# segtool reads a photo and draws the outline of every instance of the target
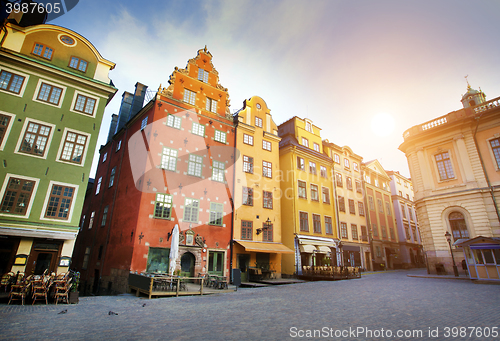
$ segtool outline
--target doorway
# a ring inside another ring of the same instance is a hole
[[[224,271],[224,252],[213,251],[209,251],[208,268],[208,273],[217,275],[222,276]]]
[[[184,277],[194,277],[195,257],[191,252],[185,252],[182,256],[180,261],[181,265],[181,273],[180,275]]]
[[[237,256],[238,262],[238,266],[240,270],[241,274],[241,282],[248,282],[249,279],[248,274],[248,269],[250,262],[250,255],[248,254],[238,254]]]

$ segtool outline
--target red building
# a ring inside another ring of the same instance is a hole
[[[170,77],[168,88],[159,88],[152,100],[142,107],[146,87],[138,82],[135,95],[124,93],[119,116],[114,116],[107,144],[101,148],[99,163],[92,191],[86,200],[87,211],[83,211],[81,229],[75,247],[73,266],[81,272],[81,278],[87,289],[95,292],[98,288],[126,292],[129,272],[168,272],[171,234],[176,223],[180,228],[179,256],[176,267],[182,275],[196,276],[200,273],[210,273],[229,276],[230,266],[230,244],[232,232],[232,193],[235,131],[232,116],[229,112],[229,94],[219,83],[218,73],[212,63],[212,55],[205,49],[199,50],[196,57],[189,60],[186,69],[175,68]]]

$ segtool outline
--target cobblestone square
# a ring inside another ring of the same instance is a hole
[[[466,280],[437,279],[408,277],[407,274],[424,274],[426,270],[413,270],[368,274],[359,279],[331,282],[310,282],[288,285],[243,289],[230,293],[205,296],[176,297],[147,300],[129,294],[117,296],[83,297],[77,305],[0,305],[0,338],[6,340],[22,339],[27,340],[54,339],[77,340],[111,339],[130,340],[278,340],[301,339],[362,340],[499,340],[499,336],[494,337],[494,331],[500,329],[500,286],[493,284],[476,284]],[[454,327],[481,327],[481,329],[467,329],[466,337],[460,337],[460,330],[451,330]],[[489,337],[478,337],[478,331],[489,333]],[[67,308],[67,313],[59,313]],[[453,338],[454,331],[459,335]]]

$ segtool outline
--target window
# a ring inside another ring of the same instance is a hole
[[[170,127],[177,129],[181,129],[181,124],[182,118],[178,116],[174,115],[168,115],[166,123],[167,126]],[[192,131],[193,134],[198,134],[196,135],[204,136],[204,129],[205,127],[197,123],[193,122]]]
[[[341,238],[347,239],[348,237],[347,227],[347,223],[343,222],[340,223],[341,229]]]
[[[103,158],[102,162],[104,163],[106,161],[107,157],[107,152],[103,155]]]
[[[198,199],[186,198],[185,201],[184,210],[183,221],[188,222],[198,223],[199,205],[199,201]]]
[[[345,158],[344,159],[344,167],[349,169],[350,167],[349,159]]]
[[[374,237],[378,237],[378,229],[376,224],[372,224],[372,232]]]
[[[334,156],[334,162],[338,164],[340,164],[340,157],[339,155],[335,153]]]
[[[115,151],[116,152],[120,150],[121,148],[121,146],[122,140],[120,140],[117,145]]]
[[[223,143],[226,143],[226,133],[218,130],[215,130],[214,139],[215,141]]]
[[[336,183],[337,187],[343,187],[342,174],[338,173],[335,173],[336,179]]]
[[[320,215],[314,214],[313,215],[313,229],[314,233],[321,233],[321,220]]]
[[[88,62],[82,59],[72,56],[69,63],[69,67],[84,72],[86,72],[88,64]]]
[[[353,168],[354,170],[359,172],[359,166],[357,162],[353,162]]]
[[[350,177],[346,177],[346,188],[349,190],[353,190],[352,182],[352,178]]]
[[[371,177],[369,175],[365,175],[365,181],[366,183],[371,184]]]
[[[301,198],[307,199],[306,188],[306,182],[298,180],[298,197]]]
[[[39,43],[35,43],[32,53],[46,59],[51,60],[53,55],[53,49],[49,47]]]
[[[364,206],[363,202],[358,201],[358,211],[360,216],[365,216]]]
[[[21,144],[19,150],[21,152],[37,156],[44,156],[45,151],[46,147],[52,127],[33,122],[29,122]]]
[[[249,145],[253,145],[253,136],[245,134],[243,136],[243,141],[244,143]]]
[[[409,201],[410,199],[410,198],[409,194],[406,194],[406,197]]]
[[[305,162],[303,158],[299,157],[297,157],[297,169],[301,170],[305,170]]]
[[[309,231],[308,222],[308,213],[306,212],[299,212],[300,227],[300,231]]]
[[[377,199],[377,203],[378,209],[380,213],[384,213],[384,209],[383,206],[382,201],[381,199]]]
[[[331,204],[330,203],[329,188],[326,187],[322,187],[322,197],[323,203]]]
[[[38,100],[52,104],[57,105],[59,105],[60,98],[63,90],[64,89],[44,83],[42,83],[39,92],[37,96],[37,100]]]
[[[273,207],[273,192],[263,191],[263,207],[265,208],[272,209]]]
[[[116,166],[114,167],[113,167],[110,174],[110,178],[108,187],[112,187],[114,183],[115,174],[116,170]]]
[[[319,201],[318,186],[313,184],[310,185],[311,195],[311,200],[315,201]]]
[[[351,224],[351,228],[352,238],[354,240],[358,240],[358,234],[357,225],[355,224]]]
[[[496,163],[497,168],[500,168],[500,138],[496,138],[489,141],[491,146],[492,150]],[[1,85],[1,81],[0,79],[0,83]]]
[[[217,113],[217,101],[208,97],[207,96],[206,105],[206,110],[215,113]]]
[[[199,68],[198,71],[198,80],[199,80],[205,83],[208,83],[208,78],[209,72],[208,72],[203,69]]]
[[[450,226],[454,240],[456,240],[462,238],[469,238],[469,235],[465,219],[462,213],[458,212],[455,211],[450,214],[448,219],[450,224]]]
[[[374,210],[373,211],[375,210],[373,197],[372,196],[368,196],[369,202],[369,206],[370,210]]]
[[[224,176],[225,164],[222,162],[217,161],[213,160],[212,165],[212,180],[220,182],[224,182]]]
[[[253,222],[251,221],[242,221],[241,224],[241,239],[246,240],[252,240],[253,232]]]
[[[402,191],[398,191],[399,196],[403,197]]]
[[[361,229],[361,240],[364,241],[368,241],[367,231],[366,226],[363,226],[362,224]]]
[[[167,194],[161,193],[157,193],[155,203],[154,218],[165,219],[170,219],[171,217],[172,201],[173,201],[172,196]]]
[[[333,234],[332,223],[332,218],[327,216],[324,217],[325,223],[325,233],[328,234]]]
[[[184,92],[183,101],[189,104],[194,105],[195,105],[196,97],[196,93],[187,89],[184,89]]]
[[[258,127],[262,128],[263,126],[263,120],[261,118],[257,117],[255,117],[255,125]]]
[[[263,141],[263,149],[266,150],[271,151],[271,142],[264,140]]]
[[[409,226],[407,225],[403,226],[405,227],[405,231],[406,237],[407,240],[411,240],[411,236]]]
[[[90,247],[86,247],[84,256],[83,258],[82,269],[86,270],[87,268],[90,256]]]
[[[146,116],[141,122],[141,127],[140,129],[141,131],[145,129],[147,125],[148,121],[148,116]]]
[[[55,184],[52,187],[45,215],[45,218],[52,218],[64,220],[68,220],[72,201],[75,188]]]
[[[349,209],[349,213],[352,214],[356,214],[355,207],[355,203],[353,199],[348,199]]]
[[[91,214],[89,221],[89,224],[88,229],[91,229],[92,228],[95,215],[95,211],[94,210]]]
[[[263,176],[265,177],[272,178],[272,164],[270,162],[264,161],[263,162]]]
[[[344,197],[339,196],[338,199],[339,206],[339,210],[342,212],[345,212],[345,202]]]
[[[25,77],[2,70],[0,74],[0,89],[1,89],[17,94],[19,94],[25,79]]]
[[[9,177],[8,181],[2,201],[0,212],[13,214],[20,215],[26,215],[27,211],[30,201],[35,185],[35,181],[31,180],[22,179],[13,177]]]
[[[96,186],[96,190],[95,195],[98,195],[99,194],[102,180],[102,177],[99,177],[98,182]]]
[[[406,210],[406,206],[403,204],[401,204],[401,208],[402,214],[403,219],[407,219]]]
[[[105,206],[103,210],[103,212],[101,222],[101,227],[105,226],[106,224],[107,218],[109,207],[110,206]]]
[[[394,240],[396,239],[395,234],[394,228],[392,227],[389,228],[390,232],[390,237],[393,241]]]
[[[379,184],[378,179],[375,179],[374,182],[375,186],[378,187],[379,187]]]
[[[242,204],[244,205],[253,206],[253,189],[248,187],[243,187],[243,199]]]
[[[328,177],[327,174],[327,168],[324,166],[320,166],[320,173],[321,177],[327,178]]]
[[[309,162],[309,169],[310,173],[316,175],[316,163],[312,162]]]
[[[408,185],[406,181],[404,183],[404,187],[406,187],[407,189]]]
[[[357,180],[355,181],[356,187],[356,192],[361,193],[362,193],[362,186],[361,181]]]
[[[382,236],[383,238],[387,238],[387,231],[385,226],[381,226]]]
[[[201,156],[194,154],[190,154],[189,157],[188,166],[188,170],[187,174],[199,177],[201,177],[202,173],[202,168],[203,160],[202,156]]]
[[[313,143],[313,149],[318,152],[320,152],[320,149],[319,144],[315,143]]]
[[[161,166],[162,168],[167,170],[174,171],[176,170],[176,166],[178,151],[170,148],[164,147],[163,149]]]
[[[411,208],[409,207],[408,206],[409,219],[412,220],[413,220],[413,213]]]
[[[381,257],[382,255],[380,246],[376,246],[376,255],[377,257]]]
[[[390,204],[389,202],[385,202],[387,215],[391,215],[391,209]]]
[[[308,139],[307,139],[303,137],[302,138],[302,145],[306,147],[309,147],[309,144]]]
[[[310,122],[306,122],[306,129],[308,132],[312,132],[312,124]]]
[[[209,225],[213,225],[222,226],[223,224],[223,205],[224,204],[211,202],[210,205],[210,216]]]
[[[0,114],[0,146],[1,146],[7,133],[7,130],[11,121],[11,116]]]
[[[263,241],[272,242],[273,240],[273,224],[271,224],[265,229],[263,229]],[[263,222],[263,226],[264,228],[264,224]]]
[[[435,155],[436,164],[437,166],[441,181],[451,179],[455,178],[450,158],[448,152],[444,152],[439,154]]]
[[[247,173],[253,173],[253,157],[245,156],[243,156],[243,171]]]

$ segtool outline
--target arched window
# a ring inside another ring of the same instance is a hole
[[[454,240],[460,239],[463,238],[469,238],[469,235],[466,224],[465,219],[462,213],[455,211],[449,214],[449,221]]]

